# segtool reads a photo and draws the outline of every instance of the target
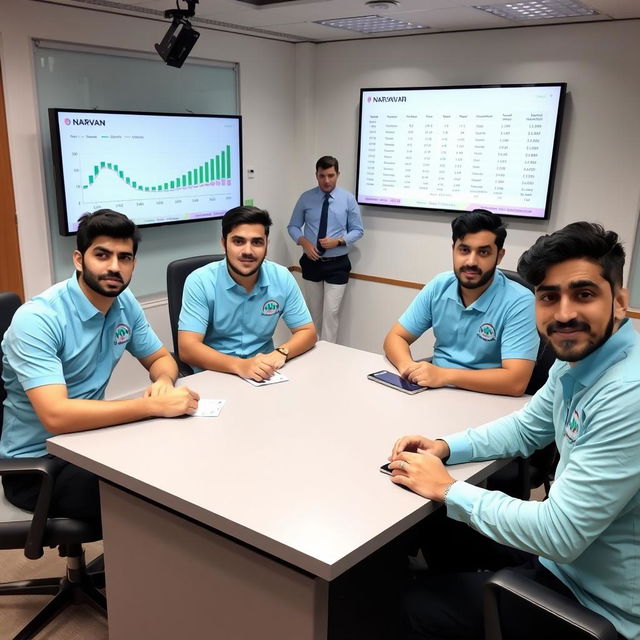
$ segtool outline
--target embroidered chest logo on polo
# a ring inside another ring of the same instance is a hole
[[[580,415],[577,410],[574,410],[568,423],[565,428],[564,436],[570,441],[568,442],[574,443],[578,436],[579,431],[581,423]]]
[[[483,323],[479,328],[477,335],[484,341],[492,341],[496,340],[496,332],[494,326],[490,323]]]
[[[279,311],[280,307],[279,303],[275,300],[268,300],[263,305],[261,314],[264,316],[271,316],[277,314]]]
[[[124,344],[128,342],[131,336],[131,331],[129,326],[125,324],[118,324],[115,330],[114,340],[113,344],[115,345]]]

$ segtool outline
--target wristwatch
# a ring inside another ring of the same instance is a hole
[[[285,357],[285,362],[288,358],[289,354],[289,349],[284,346],[280,346],[274,349]]]
[[[346,243],[344,239],[340,238],[338,241],[338,245],[339,247],[344,246],[346,246]]]

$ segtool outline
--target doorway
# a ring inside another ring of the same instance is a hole
[[[19,244],[15,202],[10,159],[6,115],[3,89],[0,72],[0,291],[11,291],[19,294],[24,302],[24,293]]]

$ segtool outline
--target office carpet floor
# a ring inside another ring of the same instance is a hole
[[[89,605],[71,606],[47,626],[36,636],[37,640],[108,640],[107,620]],[[26,558],[21,550],[0,551],[0,582],[41,577],[63,576],[65,569],[65,560],[59,557],[56,550],[46,549],[44,557],[34,561]],[[12,638],[28,623],[49,600],[52,596],[0,596],[0,638],[4,640]],[[88,563],[102,552],[102,542],[97,542],[85,545],[86,557]]]

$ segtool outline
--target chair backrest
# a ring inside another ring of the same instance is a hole
[[[564,595],[513,570],[503,569],[493,574],[485,583],[483,608],[485,628],[484,640],[514,640],[524,637],[547,638],[560,638],[564,640],[617,640],[621,637],[609,620]],[[526,624],[526,635],[522,630]]]
[[[0,434],[2,431],[3,409],[3,403],[6,397],[6,393],[1,375],[2,371],[2,361],[3,357],[2,342],[5,333],[8,328],[15,313],[22,303],[20,298],[17,294],[10,292],[0,292]]]
[[[212,262],[222,260],[225,256],[222,254],[209,254],[175,260],[170,263],[167,267],[167,288],[168,306],[171,330],[172,334],[174,355],[179,361],[178,338],[178,322],[182,304],[182,299],[184,284],[187,277],[194,270]]]
[[[533,372],[525,393],[532,395],[536,393],[546,382],[548,378],[549,371],[556,359],[554,351],[545,340],[541,340]]]
[[[520,284],[534,293],[534,287],[530,284],[515,271],[511,270],[503,269],[499,269],[507,278]]]
[[[532,395],[544,385],[548,377],[549,370],[555,361],[555,354],[546,340],[541,339],[532,376],[525,392]],[[511,270],[501,269],[501,271],[507,278],[520,284],[534,293],[534,287],[525,280],[516,272]]]

